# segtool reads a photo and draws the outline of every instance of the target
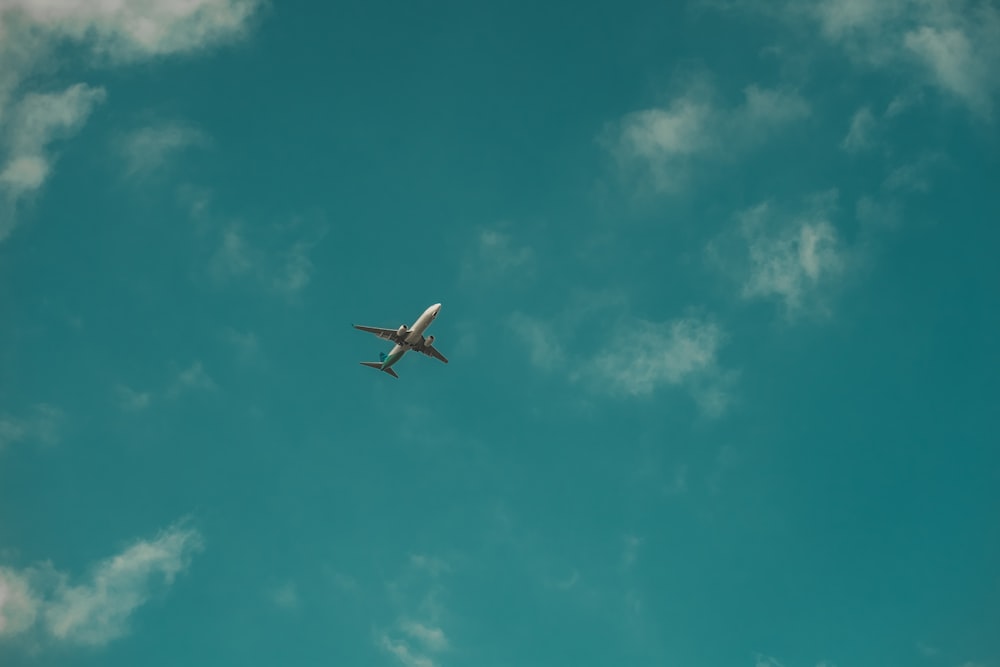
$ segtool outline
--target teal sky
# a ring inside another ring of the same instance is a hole
[[[378,3],[233,0],[0,0],[0,666],[332,665],[386,667],[682,666],[687,667],[1000,667],[1000,194],[1000,9],[991,1],[695,0],[685,3]],[[429,331],[450,363],[407,354],[395,379],[358,365],[390,347],[350,324],[398,327],[438,301],[444,308]]]

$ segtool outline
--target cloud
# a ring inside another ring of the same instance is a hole
[[[410,637],[417,640],[429,650],[435,652],[445,650],[448,646],[448,642],[442,629],[438,627],[429,626],[422,623],[410,620],[404,620],[401,624],[401,629]]]
[[[280,609],[287,611],[295,610],[299,607],[300,601],[297,587],[294,582],[287,582],[270,591],[270,598],[274,605]]]
[[[122,65],[169,54],[190,53],[243,35],[260,0],[99,0],[92,2],[66,2],[62,0],[4,0],[0,5],[0,243],[14,230],[18,212],[25,197],[39,190],[52,172],[53,160],[47,148],[56,139],[69,137],[79,130],[95,107],[106,99],[105,89],[78,82],[57,92],[45,91],[45,78],[54,78],[64,60],[84,60],[96,65]],[[144,157],[134,152],[133,167],[155,163],[145,161],[158,152],[162,156],[183,137],[161,131],[159,135],[151,134],[137,138],[149,150]]]
[[[149,405],[151,400],[151,396],[149,392],[142,392],[134,390],[127,386],[123,385],[119,385],[116,389],[116,393],[118,398],[118,404],[121,409],[128,411],[140,411],[146,409]]]
[[[841,144],[841,148],[850,153],[859,153],[872,147],[872,135],[875,128],[875,119],[871,111],[868,107],[863,107],[853,115],[848,133],[843,140]]]
[[[786,316],[795,317],[804,313],[823,314],[827,312],[826,297],[845,275],[855,258],[853,251],[846,247],[830,220],[837,193],[832,191],[809,198],[802,210],[790,213],[780,209],[772,202],[764,201],[737,214],[738,229],[724,234],[709,244],[709,254],[741,283],[741,296],[746,299],[773,299],[782,303]],[[720,256],[720,247],[730,246],[721,251],[726,257]]]
[[[0,199],[0,241],[6,239],[15,227],[17,212],[24,198],[41,188],[51,171],[53,159],[48,150],[50,144],[56,139],[69,137],[79,129],[96,105],[105,99],[104,89],[90,87],[83,84],[74,84],[59,93],[29,93],[9,110],[0,109]]]
[[[761,13],[791,24],[798,30],[815,28],[824,41],[841,49],[855,65],[871,69],[890,71],[896,74],[912,74],[920,85],[930,86],[960,101],[973,113],[983,117],[991,116],[994,98],[1000,89],[1000,8],[988,0],[884,0],[880,2],[866,2],[862,0],[825,0],[815,3],[804,3],[788,0],[783,3],[753,3],[743,0],[711,4],[718,7]]]
[[[647,109],[630,113],[606,128],[600,140],[627,173],[637,172],[656,190],[662,192],[677,192],[687,184],[690,171],[705,161],[730,159],[754,148],[763,142],[779,128],[808,116],[811,108],[794,90],[762,88],[756,85],[747,86],[743,92],[743,103],[727,109],[716,100],[717,95],[706,80],[698,80],[688,86],[686,90],[663,107]]]
[[[222,334],[222,338],[234,348],[238,356],[244,361],[248,361],[258,359],[261,355],[259,338],[256,333],[251,331],[243,332],[227,327]]]
[[[189,148],[206,146],[208,142],[207,136],[196,128],[176,122],[166,122],[137,129],[126,135],[119,141],[119,149],[126,163],[126,172],[130,175],[149,173],[161,168],[175,155]]]
[[[451,566],[440,558],[423,554],[411,554],[406,568],[396,580],[388,582],[386,587],[394,599],[394,605],[403,610],[391,630],[381,630],[375,639],[379,647],[407,667],[437,667],[438,663],[435,657],[449,649],[451,643],[440,621],[446,614],[439,598],[444,590],[439,579],[440,574],[451,571]]]
[[[188,367],[178,371],[172,385],[167,392],[169,396],[178,396],[182,391],[195,390],[216,390],[216,384],[204,369],[201,361],[196,360]]]
[[[217,247],[210,258],[208,267],[211,278],[220,284],[226,284],[235,280],[248,279],[255,281],[269,292],[292,299],[310,284],[315,267],[308,255],[317,241],[297,241],[284,251],[265,251],[263,246],[273,247],[273,242],[257,244],[251,242],[241,225],[231,224],[222,230]]]
[[[0,566],[0,640],[23,634],[37,625],[44,636],[59,642],[99,646],[128,634],[130,617],[161,587],[170,586],[178,575],[186,571],[194,554],[203,548],[200,533],[182,521],[171,526],[151,540],[139,540],[120,553],[94,565],[80,583],[72,584],[68,575],[54,570],[47,564],[20,572]]]
[[[783,667],[783,665],[773,657],[758,653],[755,656],[755,667]]]
[[[4,36],[16,36],[20,30],[30,30],[32,35],[15,40],[23,60],[25,50],[35,51],[29,55],[40,58],[43,51],[63,42],[71,42],[81,45],[86,53],[101,64],[127,64],[159,56],[194,52],[222,42],[233,40],[244,34],[261,0],[159,0],[155,3],[144,0],[100,0],[93,2],[77,3],[60,0],[5,0],[0,10],[0,18]]]
[[[436,667],[436,662],[429,657],[418,652],[413,652],[405,641],[394,639],[384,633],[380,636],[379,641],[381,648],[396,657],[398,661],[407,667]]]
[[[29,416],[19,418],[0,412],[0,450],[3,450],[6,446],[26,441],[33,441],[45,444],[53,444],[58,438],[58,433],[63,417],[62,411],[48,404],[37,404],[31,410]]]
[[[536,368],[549,373],[568,368],[567,378],[572,382],[579,382],[594,393],[620,397],[638,397],[650,395],[662,386],[681,387],[689,393],[706,416],[721,416],[731,404],[731,390],[736,374],[722,369],[718,363],[717,354],[726,337],[719,325],[701,316],[682,317],[664,322],[652,322],[624,314],[627,305],[620,296],[610,293],[596,293],[581,299],[581,307],[571,304],[566,310],[550,319],[540,319],[517,311],[508,318],[510,330],[527,350],[529,359]],[[582,320],[609,324],[607,329],[593,333],[597,340],[611,340],[615,343],[590,352],[574,347],[575,355],[559,343],[562,332],[579,330]]]
[[[925,153],[914,161],[902,164],[892,170],[883,183],[883,190],[890,192],[914,192],[925,193],[930,190],[931,185],[928,173],[933,169],[945,163],[945,159],[941,154]]]
[[[507,323],[514,335],[521,339],[527,347],[532,365],[545,370],[551,370],[563,364],[564,360],[564,353],[560,344],[558,335],[547,323],[516,311],[508,319]]]
[[[599,354],[587,363],[587,373],[597,389],[607,393],[635,397],[649,395],[662,386],[676,386],[686,388],[707,416],[720,416],[729,404],[728,386],[733,378],[719,369],[718,352],[726,337],[722,329],[711,321],[691,316],[664,322],[652,322],[635,318],[624,320],[613,337],[615,344]]]
[[[5,637],[17,635],[26,631],[35,623],[41,602],[31,589],[27,577],[13,570],[0,566],[0,641]]]
[[[272,280],[272,287],[278,292],[291,296],[301,291],[310,283],[314,267],[308,256],[310,245],[304,242],[298,242],[283,254],[276,273]]]
[[[433,577],[436,577],[443,573],[449,572],[451,569],[450,565],[442,559],[434,556],[429,556],[422,554],[411,554],[410,559],[410,564],[414,569],[425,571]]]
[[[529,247],[517,244],[510,235],[498,229],[480,229],[462,265],[463,281],[468,280],[491,281],[504,279],[532,277],[535,266],[535,252]]]
[[[624,539],[624,544],[622,560],[624,566],[627,570],[634,565],[637,557],[639,548],[643,544],[644,539],[634,535],[627,535]]]

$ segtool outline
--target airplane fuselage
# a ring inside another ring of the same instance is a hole
[[[421,345],[424,341],[423,333],[437,316],[441,308],[441,304],[437,303],[427,308],[420,316],[409,330],[401,343],[397,343],[383,361],[381,367],[382,371],[396,364],[404,356],[406,352]]]

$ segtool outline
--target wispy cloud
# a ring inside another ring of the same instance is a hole
[[[718,352],[727,337],[718,324],[702,316],[692,315],[663,322],[653,322],[627,315],[624,300],[598,293],[583,309],[570,308],[549,318],[539,318],[515,311],[509,318],[510,331],[525,347],[532,365],[546,372],[563,371],[570,382],[577,382],[594,393],[620,397],[644,397],[665,386],[681,387],[689,393],[706,416],[719,417],[729,408],[735,373],[723,369],[718,362]],[[572,352],[562,346],[559,332],[575,331],[582,316],[607,324],[607,328],[595,337],[601,340],[614,340],[614,344],[597,350]]]
[[[273,604],[278,608],[285,611],[292,611],[298,609],[300,602],[300,597],[295,582],[290,581],[282,584],[270,590],[268,596]]]
[[[462,280],[487,281],[520,279],[532,276],[535,268],[535,253],[533,249],[525,245],[520,244],[500,226],[496,228],[484,228],[478,230],[462,264]]]
[[[174,379],[167,392],[168,396],[176,396],[186,391],[198,390],[209,391],[216,389],[216,384],[209,374],[205,370],[201,361],[195,360],[191,365],[176,372]]]
[[[140,411],[146,409],[151,404],[151,395],[149,392],[137,391],[125,385],[119,385],[116,389],[116,393],[119,407],[126,411]]]
[[[171,54],[193,52],[243,35],[260,0],[165,0],[153,3],[142,0],[123,0],[116,2],[64,2],[60,0],[7,0],[0,5],[0,243],[12,232],[25,199],[40,189],[52,171],[53,161],[49,146],[57,139],[74,135],[106,96],[105,89],[78,82],[53,92],[43,82],[61,67],[60,47],[69,43],[81,48],[84,57],[96,65],[122,65]],[[171,142],[161,136],[159,141],[146,141],[147,146],[162,149]]]
[[[755,663],[755,667],[785,667],[778,660],[773,657],[764,654],[758,653],[754,655]]]
[[[718,265],[742,282],[741,295],[746,299],[776,299],[782,304],[786,316],[793,318],[803,314],[828,315],[827,296],[839,283],[855,259],[850,249],[842,242],[836,228],[830,221],[836,200],[836,191],[811,196],[800,210],[792,212],[785,211],[770,201],[762,202],[737,214],[738,228],[711,242],[707,249]]]
[[[54,140],[71,136],[78,131],[95,106],[105,99],[104,89],[91,87],[84,84],[75,84],[57,93],[29,93],[9,109],[0,108],[0,194],[0,243],[8,236],[15,227],[18,211],[25,198],[39,190],[51,172],[53,159],[48,150]]]
[[[873,144],[873,135],[876,124],[874,116],[869,107],[862,107],[856,111],[852,118],[848,132],[841,143],[841,147],[846,151],[852,153],[858,153],[870,149]]]
[[[436,577],[451,570],[449,563],[439,557],[422,554],[411,554],[410,559],[410,564],[413,568],[429,573],[432,577]]]
[[[770,89],[751,84],[743,90],[743,103],[727,108],[721,104],[713,87],[706,79],[697,79],[664,106],[633,112],[606,128],[600,139],[626,173],[636,173],[656,190],[662,192],[676,192],[686,187],[691,170],[705,161],[729,159],[748,151],[767,140],[777,129],[808,116],[810,112],[809,104],[795,91],[790,89]]]
[[[622,558],[622,563],[625,569],[629,569],[635,564],[639,551],[644,539],[635,535],[626,535],[624,539],[623,553]]]
[[[730,404],[730,385],[734,379],[732,373],[723,372],[718,361],[718,353],[727,336],[720,326],[709,320],[694,315],[665,322],[652,322],[636,318],[628,318],[621,323],[614,338],[615,344],[600,353],[586,364],[586,370],[580,375],[591,380],[596,388],[612,394],[636,397],[649,395],[662,386],[684,387],[707,416],[721,416]]]
[[[925,153],[914,160],[899,165],[892,170],[883,182],[883,190],[892,193],[927,193],[931,188],[930,173],[936,168],[943,166],[948,162],[941,154]]]
[[[564,363],[564,353],[557,333],[553,326],[543,321],[515,311],[508,319],[507,323],[514,335],[521,339],[527,348],[531,362],[535,366],[546,370],[550,370]]]
[[[7,446],[21,442],[37,442],[43,444],[53,444],[58,438],[59,431],[63,418],[63,412],[56,407],[46,404],[38,404],[33,407],[27,416],[17,417],[0,412],[0,452]]]
[[[239,331],[235,329],[227,327],[222,333],[222,339],[231,345],[235,351],[237,356],[244,362],[259,359],[261,352],[261,348],[259,338],[255,332],[251,331]]]
[[[438,667],[438,656],[449,650],[451,642],[442,626],[442,619],[447,615],[440,599],[444,591],[441,575],[451,571],[451,565],[439,557],[423,554],[411,554],[408,565],[397,579],[386,583],[393,596],[395,604],[402,612],[391,628],[378,631],[376,641],[379,647],[407,667]]]
[[[407,635],[421,643],[427,650],[435,652],[445,650],[448,646],[448,642],[442,629],[438,627],[428,626],[423,623],[407,619],[401,622],[401,628]]]
[[[888,0],[881,2],[865,2],[857,0],[824,0],[814,3],[801,3],[794,0],[772,3],[754,3],[747,0],[705,3],[721,8],[760,13],[791,24],[798,30],[815,31],[822,40],[841,49],[856,66],[914,76],[919,84],[933,87],[958,100],[974,113],[983,117],[991,116],[995,96],[1000,89],[1000,8],[988,0]]]
[[[391,638],[388,634],[382,633],[379,638],[379,643],[382,649],[394,656],[400,663],[407,667],[436,667],[437,663],[431,658],[419,652],[414,652],[410,647],[408,643],[403,640]]]
[[[288,298],[293,298],[310,284],[315,269],[309,254],[318,241],[314,240],[297,240],[284,250],[274,250],[274,241],[256,243],[251,241],[243,225],[232,223],[221,230],[217,245],[208,262],[209,275],[217,284],[224,285],[239,280],[249,280],[256,283],[267,291]]]
[[[119,149],[125,161],[126,171],[131,176],[151,173],[163,167],[171,158],[189,148],[206,146],[209,138],[203,132],[192,126],[173,121],[155,124],[137,129],[123,136],[119,142]]]
[[[182,521],[171,526],[151,540],[139,540],[120,553],[93,566],[86,577],[74,585],[67,574],[56,571],[48,564],[21,571],[0,567],[0,639],[21,635],[36,626],[48,638],[61,642],[99,646],[128,634],[130,616],[146,602],[157,588],[171,585],[177,576],[187,570],[193,555],[202,549],[202,540],[199,532]]]
[[[260,0],[161,0],[153,4],[142,0],[123,0],[112,2],[71,3],[60,0],[5,0],[0,15],[6,35],[15,35],[18,30],[31,30],[37,39],[33,44],[26,35],[21,38],[20,47],[30,44],[35,50],[34,57],[43,57],[42,50],[54,47],[64,40],[80,44],[98,64],[128,64],[158,56],[198,51],[243,36],[249,24],[249,20],[260,4]]]

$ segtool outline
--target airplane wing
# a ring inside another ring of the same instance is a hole
[[[400,340],[396,329],[383,328],[363,326],[361,325],[353,325],[356,329],[371,333],[382,339],[390,341],[394,343],[399,343]]]
[[[432,345],[425,345],[418,350],[428,356],[435,358],[447,364],[449,360],[443,355]]]

